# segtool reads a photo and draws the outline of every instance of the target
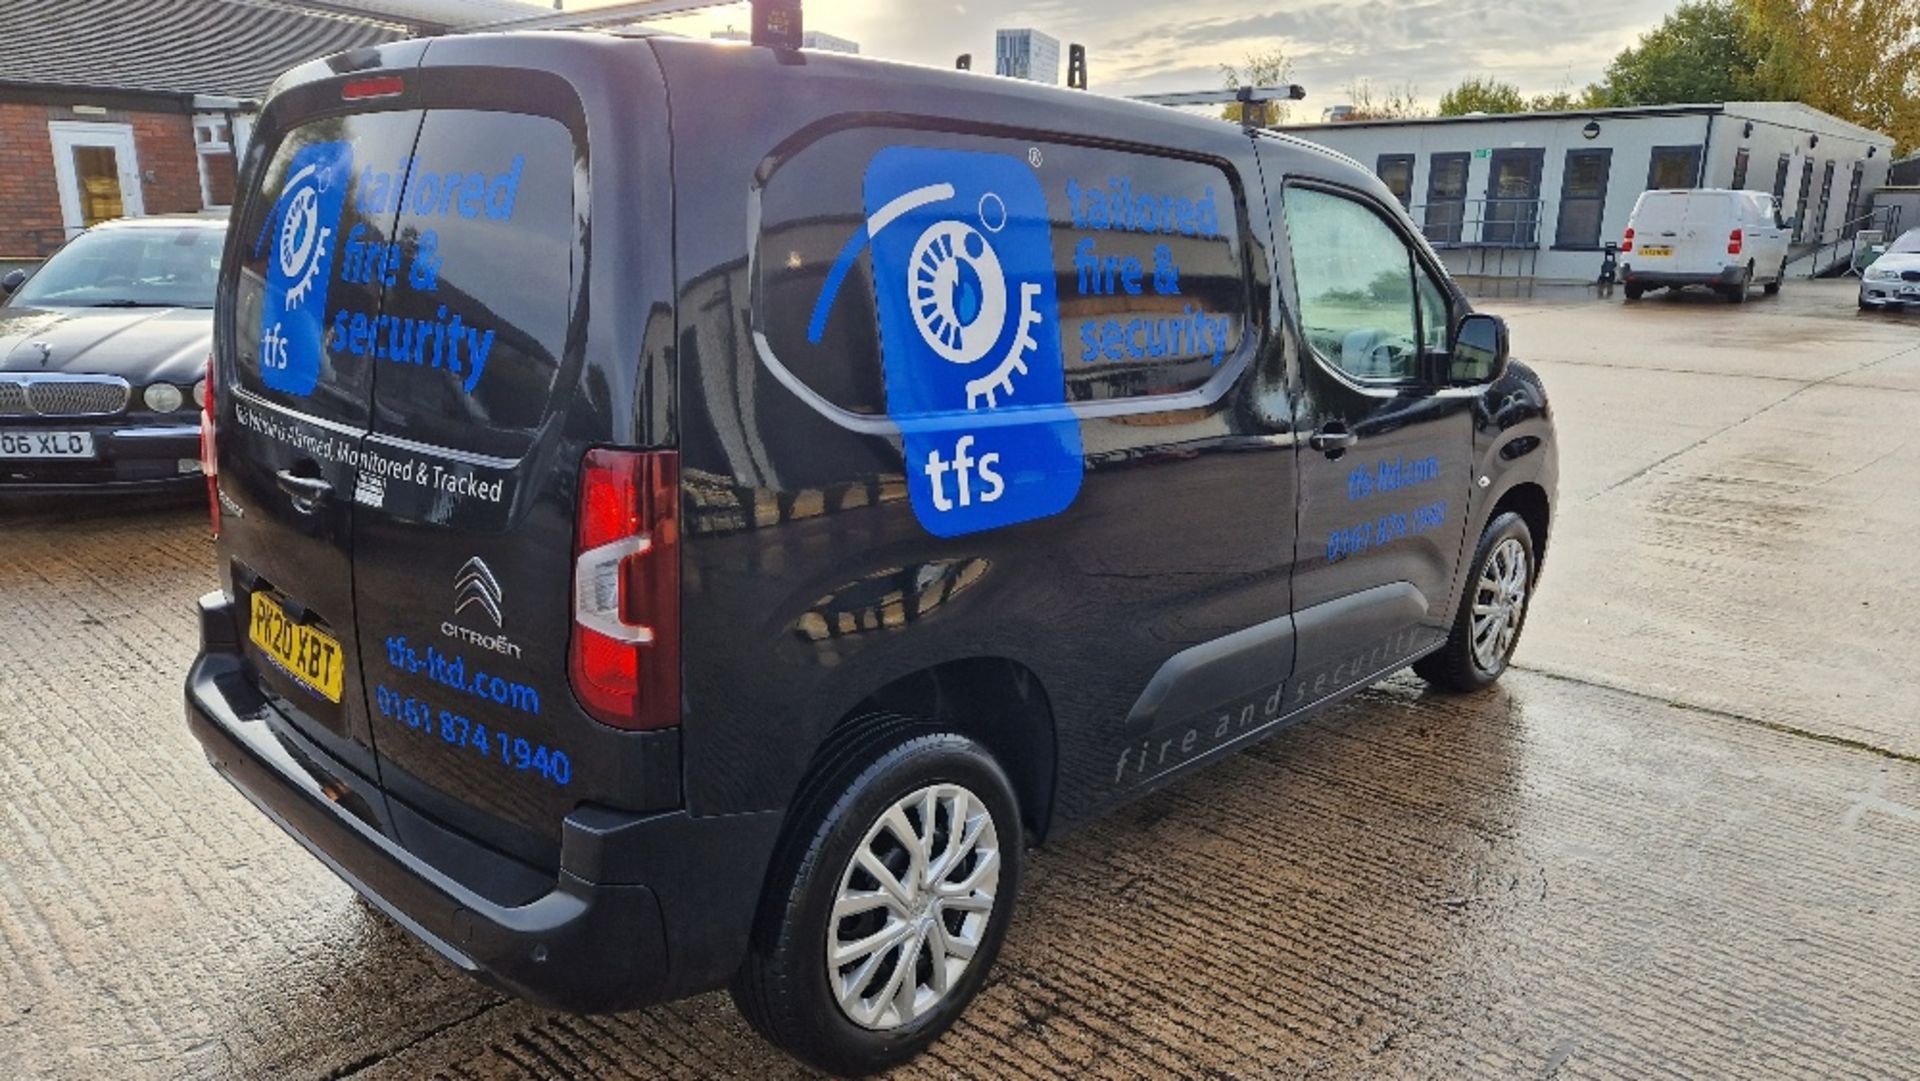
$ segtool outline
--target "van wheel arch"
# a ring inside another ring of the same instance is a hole
[[[1494,521],[1503,513],[1512,512],[1518,514],[1527,525],[1533,541],[1536,578],[1544,566],[1551,521],[1551,505],[1545,489],[1533,481],[1523,481],[1506,490],[1486,515],[1486,521]]]
[[[890,728],[906,717],[971,738],[990,751],[1014,785],[1027,835],[1034,844],[1045,837],[1050,824],[1056,778],[1057,741],[1051,700],[1036,673],[1015,660],[997,657],[975,657],[948,661],[904,675],[869,695],[838,721],[821,750],[850,741],[861,742],[859,730],[877,726]]]

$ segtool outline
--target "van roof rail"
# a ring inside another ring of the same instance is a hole
[[[1306,90],[1298,84],[1244,87],[1222,90],[1136,95],[1132,100],[1172,107],[1238,104],[1246,105],[1280,101],[1297,101],[1306,98]],[[1241,116],[1242,126],[1250,131],[1259,127],[1249,119],[1251,111],[1243,108]]]
[[[729,6],[736,0],[620,0],[596,8],[517,16],[461,28],[461,32],[556,29],[584,29],[613,27],[716,7]],[[752,44],[791,49],[799,49],[802,39],[802,0],[751,0]]]

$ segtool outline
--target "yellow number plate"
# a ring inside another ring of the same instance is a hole
[[[1673,253],[1673,249],[1668,246],[1646,246],[1641,249],[1641,253],[1645,256],[1650,257],[1670,257]]]
[[[338,640],[312,626],[293,623],[278,603],[265,594],[256,592],[252,595],[250,639],[292,677],[332,702],[339,703],[343,690],[343,656]]]

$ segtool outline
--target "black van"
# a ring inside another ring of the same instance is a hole
[[[529,999],[567,1010],[615,1010],[727,985],[753,1025],[796,1056],[829,1071],[864,1072],[909,1058],[948,1027],[985,980],[1015,904],[1024,850],[1407,666],[1448,689],[1483,688],[1506,668],[1545,550],[1557,468],[1548,405],[1535,375],[1507,362],[1504,326],[1471,310],[1386,187],[1352,161],[1302,142],[1133,101],[852,57],[608,33],[540,33],[407,41],[306,65],[281,80],[259,117],[222,270],[206,437],[223,588],[200,601],[203,648],[186,681],[188,719],[218,771],[358,891],[453,963]]]

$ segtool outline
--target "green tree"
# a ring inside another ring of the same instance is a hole
[[[1474,76],[1466,79],[1441,97],[1438,108],[1439,116],[1457,116],[1475,113],[1513,113],[1525,111],[1528,106],[1517,87],[1489,76]]]
[[[1528,99],[1527,107],[1530,111],[1543,112],[1563,112],[1604,108],[1615,104],[1609,96],[1605,87],[1597,84],[1590,84],[1576,94],[1568,85],[1563,85],[1551,93],[1535,95]]]
[[[1605,72],[1605,94],[1612,103],[1624,106],[1740,100],[1748,90],[1757,60],[1747,14],[1728,0],[1695,0],[1684,2],[1634,45],[1618,54]]]
[[[1348,121],[1414,118],[1428,116],[1426,108],[1420,103],[1416,87],[1411,81],[1377,90],[1369,77],[1347,84],[1346,95],[1351,111],[1340,119]]]
[[[1241,66],[1220,65],[1226,90],[1237,90],[1244,86],[1253,87],[1283,86],[1292,82],[1292,63],[1282,50],[1276,48],[1265,52],[1249,54]],[[1253,120],[1257,127],[1271,127],[1284,122],[1288,111],[1286,103],[1277,101],[1254,104],[1255,114]],[[1242,104],[1235,102],[1223,107],[1223,119],[1238,122],[1242,119]]]
[[[1744,22],[1745,45],[1754,61],[1744,88],[1750,97],[1797,100],[1847,120],[1893,136],[1902,154],[1920,147],[1920,0],[1735,0]]]

